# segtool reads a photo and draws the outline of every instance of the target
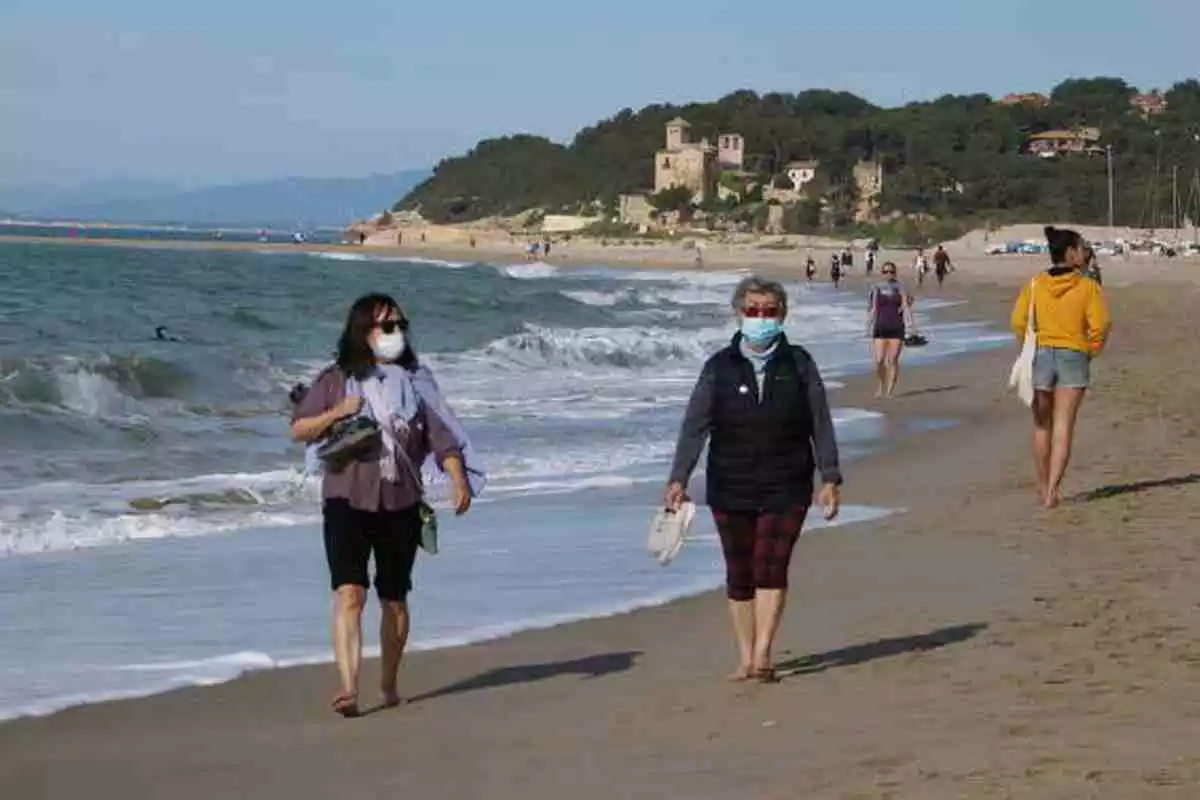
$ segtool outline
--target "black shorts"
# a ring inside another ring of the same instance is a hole
[[[873,339],[896,340],[903,340],[905,336],[905,331],[903,327],[887,326],[876,326],[873,331]]]
[[[329,498],[323,503],[323,528],[325,550],[333,591],[346,584],[369,588],[368,561],[374,552],[376,592],[381,600],[404,601],[412,588],[411,575],[420,539],[421,524],[418,504],[399,511],[363,511],[352,508],[347,499]]]

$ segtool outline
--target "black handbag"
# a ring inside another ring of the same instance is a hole
[[[381,441],[381,429],[376,421],[366,416],[356,416],[334,424],[317,448],[316,455],[327,467],[338,469],[358,458],[377,450]]]

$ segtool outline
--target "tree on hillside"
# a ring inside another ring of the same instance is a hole
[[[692,190],[685,186],[676,185],[668,187],[647,197],[649,204],[660,213],[677,212],[686,218],[694,208]]]

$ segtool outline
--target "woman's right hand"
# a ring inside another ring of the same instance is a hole
[[[363,397],[356,395],[346,395],[332,410],[336,419],[343,419],[358,414],[362,407],[363,403]]]

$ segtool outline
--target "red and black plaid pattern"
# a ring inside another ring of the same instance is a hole
[[[756,511],[726,511],[714,509],[713,514],[722,545],[727,571],[727,595],[730,600],[745,601],[753,599],[756,589],[787,589],[791,555],[804,523],[808,509],[808,504],[794,506],[782,512]]]

